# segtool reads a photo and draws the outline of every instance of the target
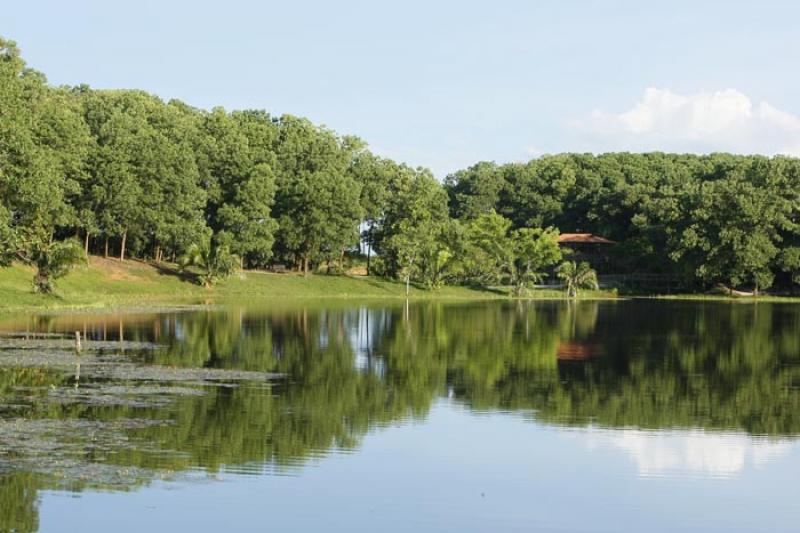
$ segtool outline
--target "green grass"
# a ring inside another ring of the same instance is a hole
[[[98,307],[141,304],[146,305],[160,301],[187,301],[198,298],[203,289],[181,280],[178,276],[164,274],[149,265],[133,261],[126,261],[123,265],[116,261],[92,258],[91,266],[74,268],[66,277],[56,281],[56,295],[35,294],[32,290],[33,269],[19,265],[0,270],[0,308],[10,309],[27,308],[44,309],[78,307]]]
[[[148,307],[202,303],[217,303],[230,300],[270,304],[302,299],[336,298],[341,299],[390,299],[405,298],[405,284],[372,277],[312,275],[306,278],[293,273],[280,274],[250,271],[236,275],[213,288],[206,289],[181,276],[173,269],[166,267],[159,269],[147,263],[131,260],[122,263],[116,260],[92,257],[89,266],[76,268],[64,278],[56,281],[56,295],[33,294],[31,281],[34,270],[20,265],[0,269],[0,311],[107,307]],[[506,288],[486,289],[475,289],[464,287],[445,287],[434,291],[412,286],[410,296],[414,299],[448,299],[455,300],[504,299],[509,297]],[[538,299],[564,299],[564,292],[552,290],[536,290],[530,297]],[[586,291],[581,298],[614,298],[612,293],[601,291]]]
[[[711,293],[707,294],[693,294],[689,293],[687,294],[644,295],[636,297],[642,298],[646,298],[672,300],[713,301],[751,303],[800,303],[800,297],[792,296],[762,295],[756,296],[740,296]]]

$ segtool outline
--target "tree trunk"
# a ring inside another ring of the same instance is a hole
[[[120,261],[124,261],[125,251],[126,245],[127,231],[124,231],[122,237],[120,255]]]
[[[84,243],[84,248],[85,254],[88,259],[89,251],[89,232],[87,231],[85,232]]]
[[[409,295],[410,289],[410,275],[407,274],[406,277],[406,297],[410,296]]]
[[[304,277],[307,277],[309,269],[309,261],[308,256],[306,253],[303,257],[303,273]]]
[[[344,274],[344,263],[345,251],[343,248],[341,251],[339,263],[339,268],[342,274],[343,272]]]
[[[161,247],[158,245],[156,245],[155,253],[154,254],[154,258],[156,263],[159,264],[161,260]]]
[[[37,271],[34,277],[34,285],[37,291],[44,294],[50,294],[52,291],[52,287],[50,283],[48,274],[38,270]]]
[[[368,231],[367,248],[367,254],[366,273],[368,277],[370,273],[370,264],[371,252],[373,236],[373,226],[371,223]]]
[[[109,252],[109,238],[106,234],[105,241],[104,254],[104,258],[108,258]]]

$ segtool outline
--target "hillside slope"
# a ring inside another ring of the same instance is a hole
[[[150,306],[187,303],[198,303],[230,299],[258,302],[281,301],[294,298],[401,298],[405,296],[405,286],[401,283],[368,277],[312,275],[306,278],[293,273],[280,274],[254,271],[248,271],[237,275],[210,289],[201,287],[169,265],[159,268],[148,263],[134,260],[121,261],[91,256],[88,266],[77,268],[56,283],[56,294],[48,296],[33,293],[31,281],[34,272],[31,268],[19,265],[0,270],[0,310],[28,308],[35,309],[48,309],[77,307]],[[458,287],[447,287],[433,292],[412,287],[411,294],[412,298],[441,298],[482,299],[504,297],[501,293]]]

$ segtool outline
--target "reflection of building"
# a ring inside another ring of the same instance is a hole
[[[616,244],[615,241],[596,235],[589,233],[561,233],[558,238],[559,245],[571,251],[571,259],[578,262],[585,261],[591,264],[594,269],[601,273],[607,273],[611,271],[611,262],[609,253],[610,245]]]
[[[559,361],[584,361],[602,354],[602,349],[599,344],[591,343],[587,343],[576,341],[566,341],[559,344],[556,354]]]

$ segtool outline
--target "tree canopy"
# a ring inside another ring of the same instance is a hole
[[[560,259],[553,241],[559,232],[591,232],[617,242],[607,249],[613,266],[591,265],[600,274],[650,273],[671,276],[696,289],[721,284],[764,290],[776,284],[787,288],[800,281],[800,159],[786,157],[650,153],[564,154],[545,156],[523,163],[481,162],[451,174],[441,183],[425,168],[414,168],[371,153],[363,141],[292,115],[274,116],[260,110],[199,109],[136,90],[95,90],[85,86],[53,88],[42,74],[27,68],[14,42],[0,38],[0,265],[23,258],[55,240],[82,239],[85,253],[174,261],[195,246],[220,247],[239,258],[241,268],[263,268],[280,262],[307,274],[322,268],[339,272],[346,253],[376,252],[368,273],[399,278],[433,288],[445,283],[506,283],[519,289]]]

